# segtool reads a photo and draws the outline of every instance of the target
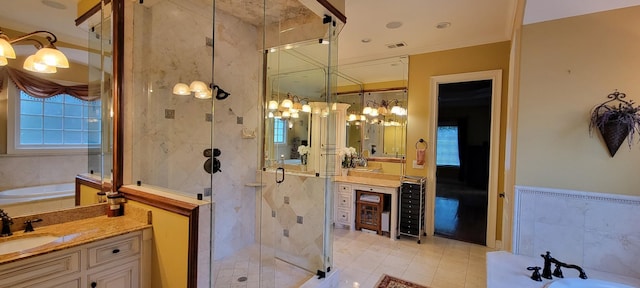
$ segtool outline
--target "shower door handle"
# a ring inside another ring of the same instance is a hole
[[[285,171],[283,167],[278,167],[276,170],[275,175],[275,179],[276,183],[282,183],[284,180],[285,175]],[[279,179],[278,175],[280,171],[281,172],[281,176]]]

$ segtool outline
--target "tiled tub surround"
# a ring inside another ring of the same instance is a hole
[[[637,261],[640,257],[640,227],[638,223],[640,216],[640,197],[621,195],[534,187],[516,186],[514,212],[514,253],[542,259],[539,255],[549,251],[553,257],[563,262],[582,266],[589,274],[589,268],[597,270],[636,278],[640,278],[640,266]]]
[[[542,282],[535,281],[530,278],[532,271],[528,271],[526,268],[532,266],[543,267],[543,260],[541,256],[533,257],[513,254],[505,251],[497,251],[495,252],[488,252],[486,256],[487,276],[487,287],[494,288],[541,288],[553,281],[559,279],[555,277],[551,280],[542,278]],[[640,279],[632,278],[590,269],[586,271],[588,278],[613,282],[632,286],[633,287],[640,287]],[[565,278],[575,278],[579,275],[576,270],[564,268],[562,270]]]
[[[30,235],[50,235],[59,236],[59,239],[47,244],[27,250],[0,255],[0,265],[6,263],[60,250],[111,237],[145,229],[151,227],[147,211],[131,207],[126,208],[125,215],[120,217],[106,217],[105,212],[105,204],[76,208],[26,217],[16,217],[13,223],[19,223],[12,226],[13,235],[5,238],[0,238],[0,242],[23,236],[23,222],[28,219],[40,218],[44,221],[33,224],[35,231],[26,233]]]

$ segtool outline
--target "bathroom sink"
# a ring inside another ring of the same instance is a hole
[[[0,239],[0,255],[21,251],[30,249],[44,245],[52,242],[60,238],[57,236],[47,234],[29,235],[28,234],[19,236],[9,237],[6,239]]]
[[[551,282],[544,286],[546,288],[634,288],[631,286],[607,281],[592,279],[567,278],[566,278]]]

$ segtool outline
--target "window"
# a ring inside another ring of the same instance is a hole
[[[274,121],[274,143],[277,143],[281,144],[285,143],[286,133],[286,121],[282,119],[275,118]]]
[[[458,126],[438,126],[437,135],[437,145],[436,166],[460,166],[459,150],[458,143]]]
[[[16,150],[23,149],[52,150],[86,148],[90,146],[98,146],[101,142],[101,101],[84,101],[66,94],[62,94],[45,99],[32,97],[22,91],[18,91],[19,101],[15,102],[14,145]]]

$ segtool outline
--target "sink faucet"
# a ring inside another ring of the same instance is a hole
[[[543,271],[541,277],[548,279],[552,279],[552,275],[559,278],[563,278],[562,272],[560,268],[563,267],[567,268],[576,269],[579,273],[579,278],[583,279],[587,279],[587,276],[583,269],[577,265],[564,263],[550,256],[550,252],[548,250],[546,254],[542,254],[541,257],[543,257],[544,261]],[[552,274],[551,270],[551,267],[550,267],[552,263],[556,265]]]
[[[0,210],[0,219],[2,223],[2,229],[0,233],[0,237],[12,236],[11,227],[12,223],[13,225],[13,221],[12,219],[6,212],[1,209]]]
[[[43,220],[39,218],[34,219],[28,220],[24,222],[26,224],[24,232],[33,232],[34,230],[32,223],[36,222],[40,222]]]

